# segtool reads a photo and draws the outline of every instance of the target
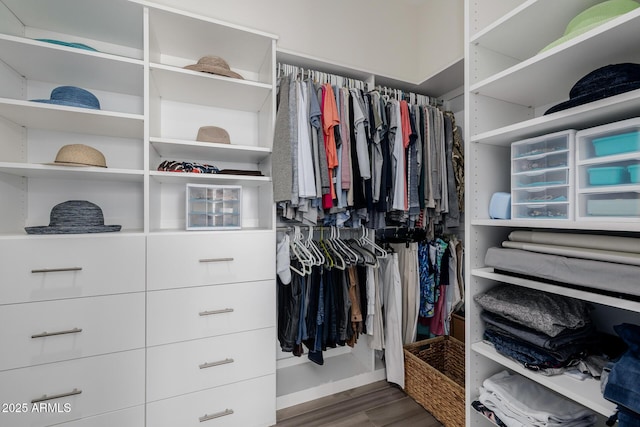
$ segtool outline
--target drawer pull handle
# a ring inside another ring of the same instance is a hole
[[[231,409],[224,409],[226,410],[213,414],[206,414],[198,419],[201,422],[203,422],[218,418],[225,416],[231,415],[235,412]]]
[[[75,388],[74,387],[73,391],[65,393],[47,396],[46,394],[39,398],[38,398],[31,400],[31,403],[36,403],[50,400],[62,398],[75,395],[78,395],[82,393],[82,391]]]
[[[41,269],[37,269],[31,270],[32,275],[33,274],[40,273],[63,272],[76,271],[81,271],[83,267],[68,267],[66,268],[61,268]]]
[[[230,358],[226,358],[226,359],[214,362],[205,363],[200,365],[199,366],[200,369],[204,369],[221,365],[233,363],[235,359]]]
[[[202,263],[208,263],[223,262],[234,261],[234,259],[233,257],[230,257],[226,258],[218,258],[200,259],[199,262]]]
[[[204,311],[199,313],[200,316],[206,316],[220,314],[235,312],[233,308],[226,308],[225,309],[206,311]]]
[[[59,335],[71,334],[78,333],[82,332],[82,328],[73,328],[73,329],[61,331],[51,332],[45,332],[31,336],[31,338],[41,338]]]

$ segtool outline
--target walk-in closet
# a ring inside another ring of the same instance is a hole
[[[606,426],[640,426],[640,129],[640,0],[328,0],[321,2],[285,0],[0,0],[0,355],[0,427],[273,427],[410,426],[437,427]]]

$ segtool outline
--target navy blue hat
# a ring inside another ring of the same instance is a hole
[[[30,101],[45,103],[69,106],[94,109],[100,109],[100,103],[96,96],[84,89],[73,86],[58,86],[51,92],[50,99],[35,99]]]
[[[616,95],[640,88],[640,64],[630,63],[621,63],[619,64],[611,64],[597,69],[589,73],[583,77],[574,85],[570,91],[570,99],[552,107],[543,114],[545,115]]]

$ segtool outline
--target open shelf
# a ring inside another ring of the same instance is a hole
[[[142,115],[57,105],[4,98],[0,98],[0,116],[24,127],[60,131],[130,138],[142,138],[143,134],[144,116]]]
[[[220,107],[236,110],[254,112],[259,111],[269,97],[272,89],[272,85],[238,79],[158,64],[151,64],[151,75],[160,96],[164,99],[207,106]]]
[[[582,381],[577,380],[564,375],[545,376],[525,368],[520,364],[508,358],[501,355],[489,344],[482,342],[476,342],[471,345],[472,351],[492,360],[514,372],[530,379],[561,394],[566,397],[594,411],[607,417],[613,415],[616,410],[616,405],[604,399],[600,390],[600,382],[594,379],[586,379]]]
[[[597,221],[573,220],[557,220],[551,219],[542,221],[540,220],[513,220],[491,219],[475,219],[471,220],[471,225],[476,226],[500,227],[519,228],[548,228],[572,230],[595,230],[608,232],[613,231],[621,231],[640,232],[640,225],[637,221],[624,223],[612,222],[603,223],[602,216]]]
[[[170,158],[213,159],[224,162],[243,162],[257,164],[269,157],[271,153],[271,149],[263,147],[193,141],[152,137],[150,140],[151,145],[162,158]]]
[[[29,178],[50,179],[98,180],[121,181],[142,182],[144,174],[143,170],[116,169],[112,168],[60,166],[37,164],[0,162],[0,172]]]
[[[640,20],[640,10],[638,9],[610,21],[555,48],[528,59],[472,85],[468,90],[478,94],[525,106],[542,106],[561,101],[563,93],[568,100],[570,88],[587,73],[608,64],[636,61],[640,60],[637,50],[628,44],[618,42],[622,40],[631,40],[635,37]]]
[[[175,172],[151,171],[150,174],[151,178],[161,183],[181,184],[192,183],[230,184],[248,186],[260,186],[271,182],[271,178],[263,176],[246,176],[238,175],[216,174],[208,174]]]

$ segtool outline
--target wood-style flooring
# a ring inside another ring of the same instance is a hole
[[[440,422],[399,388],[384,381],[378,382],[277,411],[277,427],[322,427],[326,426],[337,427],[419,427],[443,427]]]

